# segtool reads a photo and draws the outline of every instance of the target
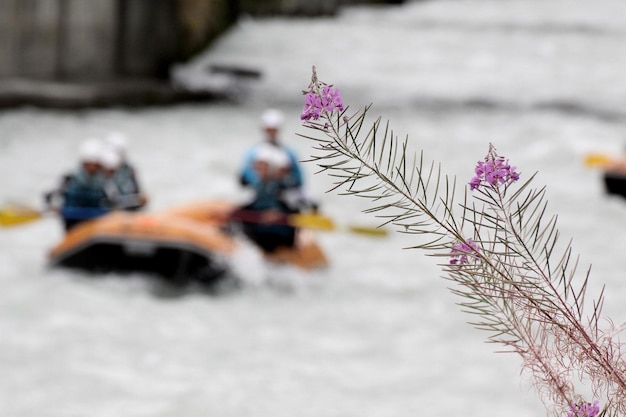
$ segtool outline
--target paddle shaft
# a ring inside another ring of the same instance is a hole
[[[269,212],[264,212],[249,210],[236,210],[229,215],[230,219],[250,223],[285,225],[297,228],[308,228],[327,231],[334,231],[338,229],[331,218],[315,213],[283,213],[275,211]],[[16,206],[8,208],[0,208],[0,226],[8,227],[23,224],[37,220],[49,214],[60,214],[65,220],[86,220],[106,214],[111,210],[96,208],[68,207],[61,209],[59,213],[53,210],[39,210],[25,206]],[[388,232],[384,229],[364,226],[352,225],[345,228],[348,232],[373,236],[386,236]]]
[[[334,231],[338,229],[331,218],[315,213],[293,213],[295,214],[276,212],[262,212],[250,210],[235,210],[231,215],[230,219],[251,223],[274,224],[287,225],[299,228],[309,228],[328,231]],[[388,235],[387,229],[363,226],[352,225],[345,228],[352,233],[363,234],[380,237]]]
[[[0,209],[0,226],[14,226],[38,220],[49,214],[60,214],[61,217],[67,220],[87,220],[101,216],[110,212],[111,210],[101,208],[89,207],[64,207],[59,210],[48,209],[44,210],[40,210],[22,205],[11,207],[5,207]]]
[[[335,227],[330,218],[316,214],[285,213],[276,211],[236,210],[230,214],[230,219],[250,223],[286,225],[294,227],[306,227],[331,230]]]

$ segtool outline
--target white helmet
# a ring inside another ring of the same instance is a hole
[[[101,143],[98,139],[93,138],[89,138],[84,141],[81,146],[79,152],[79,157],[81,162],[100,162],[100,159],[103,147]]]
[[[283,122],[284,117],[282,112],[276,109],[267,109],[263,114],[261,118],[262,126],[267,129],[272,128],[276,129],[280,128]]]
[[[127,150],[128,146],[128,142],[127,138],[123,133],[119,132],[110,132],[105,139],[106,146],[107,145],[117,153],[122,154]]]
[[[118,153],[111,149],[105,149],[101,152],[99,160],[102,166],[106,169],[114,170],[119,167],[121,162],[121,158]]]
[[[268,144],[263,143],[258,145],[256,151],[254,159],[256,161],[261,161],[265,162],[274,170],[289,167],[290,159],[287,153],[282,149],[278,147]]]

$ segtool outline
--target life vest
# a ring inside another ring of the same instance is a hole
[[[287,224],[255,222],[244,222],[244,232],[259,246],[265,251],[270,252],[281,246],[290,247],[294,245],[296,229],[292,226]],[[254,189],[256,193],[255,198],[243,209],[261,212],[272,211],[276,211],[284,213],[293,213],[290,207],[286,205],[282,198],[282,194],[285,190],[284,185],[281,181],[271,180],[264,182],[260,182],[254,185]]]
[[[104,187],[104,179],[101,174],[93,175],[88,175],[81,167],[76,173],[72,174],[63,190],[63,207],[106,208],[107,204],[107,199]]]
[[[135,173],[134,169],[127,163],[122,163],[116,170],[114,176],[114,180],[119,190],[120,194],[124,195],[131,194],[136,194],[140,193],[140,189]]]

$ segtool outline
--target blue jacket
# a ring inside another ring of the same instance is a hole
[[[275,210],[287,213],[288,209],[281,198],[285,188],[283,183],[275,180],[270,180],[272,181],[260,182],[251,185],[255,192],[254,200],[246,206],[248,209],[256,211],[262,211]]]
[[[63,205],[61,211],[64,218],[89,218],[98,216],[107,212],[108,203],[104,187],[104,178],[100,174],[92,176],[88,175],[81,167],[79,170],[70,176],[66,185],[63,190]]]

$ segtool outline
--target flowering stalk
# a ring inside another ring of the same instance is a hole
[[[301,116],[301,120],[310,121],[317,120],[322,116],[327,118],[336,110],[340,112],[344,110],[343,102],[338,90],[331,85],[319,81],[314,66],[313,71],[312,80],[307,90],[302,92],[305,96],[305,105]]]
[[[336,178],[334,189],[342,189],[342,193],[370,198],[375,203],[367,212],[376,213],[383,223],[397,225],[401,231],[418,235],[420,240],[414,247],[445,259],[441,264],[445,278],[457,284],[452,291],[462,298],[461,306],[478,318],[473,326],[490,332],[487,340],[521,356],[524,370],[530,374],[547,408],[557,415],[571,417],[626,416],[626,367],[616,329],[601,328],[603,299],[602,292],[591,304],[591,314],[587,316],[586,292],[589,276],[576,274],[577,263],[569,244],[561,245],[554,215],[546,220],[545,190],[531,188],[532,176],[520,184],[521,174],[491,144],[484,159],[478,162],[461,201],[456,202],[456,181],[443,175],[439,165],[426,163],[423,152],[409,161],[407,153],[407,141],[401,142],[393,135],[388,122],[383,124],[378,117],[367,130],[364,126],[369,107],[348,116],[337,89],[320,81],[313,67],[312,81],[305,93],[305,104],[301,118],[305,127],[314,131],[311,135],[300,135],[315,141],[313,161]]]

